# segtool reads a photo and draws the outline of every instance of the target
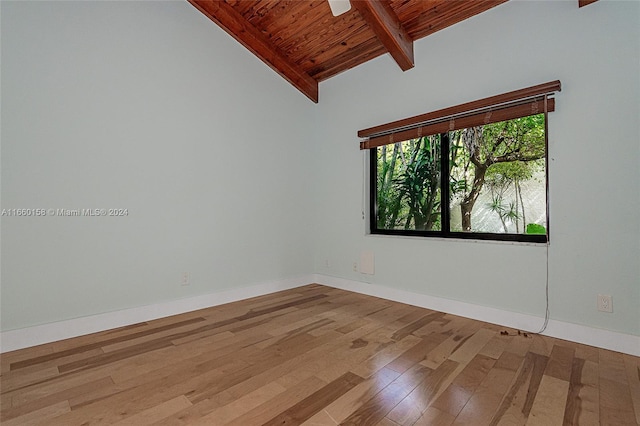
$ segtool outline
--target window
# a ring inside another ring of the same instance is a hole
[[[547,200],[547,113],[554,110],[555,104],[549,94],[559,90],[559,82],[553,82],[396,122],[359,132],[360,136],[370,136],[360,147],[370,150],[370,175],[371,195],[370,212],[371,232],[377,234],[406,235],[539,242],[548,242],[549,222]],[[534,89],[543,93],[530,94]]]

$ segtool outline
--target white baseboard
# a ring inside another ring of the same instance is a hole
[[[541,327],[545,318],[524,314],[447,299],[415,293],[390,287],[316,274],[314,282],[333,287],[421,307],[521,330],[538,331]],[[640,356],[640,336],[632,335],[576,324],[554,320],[550,320],[544,335],[637,356]]]
[[[259,283],[251,286],[193,297],[62,321],[2,332],[0,334],[0,353],[79,336],[169,316],[299,287],[311,283],[315,283],[452,314],[521,330],[538,330],[544,321],[541,317],[513,312],[447,299],[420,294],[394,288],[317,274],[312,274],[288,279]],[[554,320],[550,320],[544,335],[638,356],[640,356],[640,337],[597,328]]]
[[[102,331],[210,307],[303,286],[313,282],[314,276],[308,275],[293,278],[259,283],[249,286],[198,296],[100,314],[2,332],[0,334],[0,353],[6,352]]]

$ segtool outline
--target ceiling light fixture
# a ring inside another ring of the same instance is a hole
[[[331,9],[331,11],[334,16],[338,16],[344,13],[345,13],[351,9],[351,5],[349,0],[328,0],[329,5]]]

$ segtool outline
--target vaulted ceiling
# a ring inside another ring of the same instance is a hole
[[[318,103],[318,82],[329,78],[388,52],[403,71],[414,67],[413,41],[469,18],[507,1],[503,0],[351,0],[351,10],[338,16],[333,16],[327,0],[187,0],[313,101]],[[581,5],[596,0],[579,0]]]

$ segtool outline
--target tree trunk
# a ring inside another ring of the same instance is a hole
[[[516,233],[519,233],[519,209],[518,190],[518,186],[517,181],[516,179],[514,183],[515,189],[515,221]]]
[[[527,226],[526,219],[525,209],[524,202],[522,196],[521,188],[520,184],[518,180],[516,180],[516,188],[517,186],[518,195],[520,199],[520,203],[522,212],[523,224],[523,233],[526,229],[526,224]]]
[[[469,232],[472,230],[471,215],[472,210],[483,186],[486,172],[488,166],[484,164],[474,164],[474,180],[472,188],[470,192],[461,203],[462,229],[465,232]]]
[[[382,154],[383,162],[386,166],[383,168],[379,186],[378,193],[388,194],[391,189],[394,177],[399,148],[399,144],[395,144],[391,156],[390,162],[387,164],[388,156],[388,151],[386,145],[382,147]],[[399,203],[395,203],[393,199],[387,198],[384,203],[379,202],[378,209],[379,207],[377,220],[378,228],[394,227],[399,211]],[[392,220],[388,220],[390,216]]]
[[[501,222],[503,226],[504,233],[508,233],[508,229],[505,221],[502,215],[499,215]]]
[[[383,179],[383,185],[384,191],[388,191],[391,185],[394,175],[398,153],[399,148],[398,144],[395,144],[388,171],[387,175]]]
[[[426,221],[424,217],[419,213],[415,212],[417,213],[414,213],[414,219],[415,229],[418,230],[425,230],[426,228]]]
[[[407,230],[409,229],[412,217],[411,215],[408,215],[406,220],[405,222],[404,229]]]
[[[465,232],[471,232],[471,211],[473,207],[473,203],[469,201],[468,203],[465,199],[460,205],[461,209],[462,221],[462,230]]]
[[[425,227],[426,230],[431,230],[437,215],[434,215],[432,212],[435,202],[437,194],[438,183],[440,179],[440,174],[438,173],[437,182],[432,182],[432,185],[430,187],[430,197],[425,207],[423,212],[426,220]]]

